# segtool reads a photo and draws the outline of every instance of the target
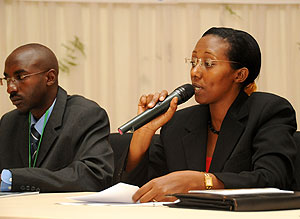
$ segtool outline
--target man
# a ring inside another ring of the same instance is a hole
[[[16,49],[6,58],[5,65],[4,78],[0,78],[0,85],[7,81],[7,89],[10,99],[17,109],[7,113],[0,119],[0,157],[1,191],[31,191],[50,192],[73,191],[99,191],[111,185],[113,172],[113,153],[107,138],[110,132],[108,116],[105,111],[94,102],[77,95],[69,96],[58,84],[58,64],[55,54],[48,48],[39,44],[27,44]]]

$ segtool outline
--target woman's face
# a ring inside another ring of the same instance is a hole
[[[230,63],[227,56],[227,52],[230,46],[228,42],[221,38],[217,36],[213,35],[206,35],[199,40],[192,54],[191,80],[193,85],[195,88],[195,99],[198,103],[203,104],[213,104],[221,101],[232,100],[233,96],[235,98],[237,94],[237,87],[238,85],[235,81],[235,70],[231,69]]]

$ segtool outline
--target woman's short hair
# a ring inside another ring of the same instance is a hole
[[[225,40],[229,43],[229,48],[227,56],[230,61],[234,61],[238,63],[231,63],[231,67],[234,69],[238,69],[244,67],[245,67],[249,70],[249,74],[247,78],[242,85],[244,87],[251,83],[256,79],[259,74],[261,66],[261,54],[259,46],[256,40],[248,33],[244,31],[232,29],[233,28],[219,27],[213,27],[208,30],[204,33],[202,37],[210,34],[215,35]]]

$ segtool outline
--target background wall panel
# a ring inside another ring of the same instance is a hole
[[[252,1],[214,1],[126,1],[79,1],[32,1],[0,0],[0,61],[0,68],[4,70],[4,60],[11,51],[20,45],[31,42],[38,42],[46,45],[52,49],[61,61],[66,55],[66,50],[61,44],[68,44],[76,35],[85,46],[85,56],[79,52],[75,53],[77,66],[71,67],[70,73],[60,72],[59,77],[60,85],[66,89],[69,94],[80,94],[95,101],[107,110],[111,123],[111,131],[115,132],[120,125],[136,115],[138,100],[141,94],[146,94],[164,89],[171,91],[182,84],[190,82],[189,70],[190,66],[184,63],[184,58],[189,57],[197,41],[206,30],[213,26],[225,26],[245,30],[254,36],[259,43],[262,51],[262,65],[261,74],[257,82],[259,90],[272,92],[285,97],[292,103],[296,110],[300,111],[300,89],[298,84],[300,80],[299,72],[300,66],[300,29],[297,23],[300,19],[300,2],[295,0],[289,1],[260,1],[256,3]],[[0,88],[0,115],[14,108],[9,100],[5,86]],[[192,99],[179,108],[197,103]],[[300,118],[297,114],[298,122]]]

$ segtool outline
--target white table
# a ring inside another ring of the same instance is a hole
[[[261,218],[266,219],[275,219],[279,218],[284,219],[300,219],[300,210],[269,211],[261,212],[234,212],[211,210],[185,209],[183,208],[171,208],[164,206],[149,207],[141,206],[101,206],[79,205],[63,205],[59,203],[68,202],[77,202],[66,198],[73,196],[90,194],[92,193],[42,193],[37,195],[31,195],[0,198],[0,218],[7,218],[11,219],[18,218],[45,218],[49,219],[68,218],[77,219],[75,218],[88,219],[92,218],[111,219],[159,219],[163,218],[170,219],[188,219],[192,218],[203,219],[224,218],[253,219],[257,219]]]

